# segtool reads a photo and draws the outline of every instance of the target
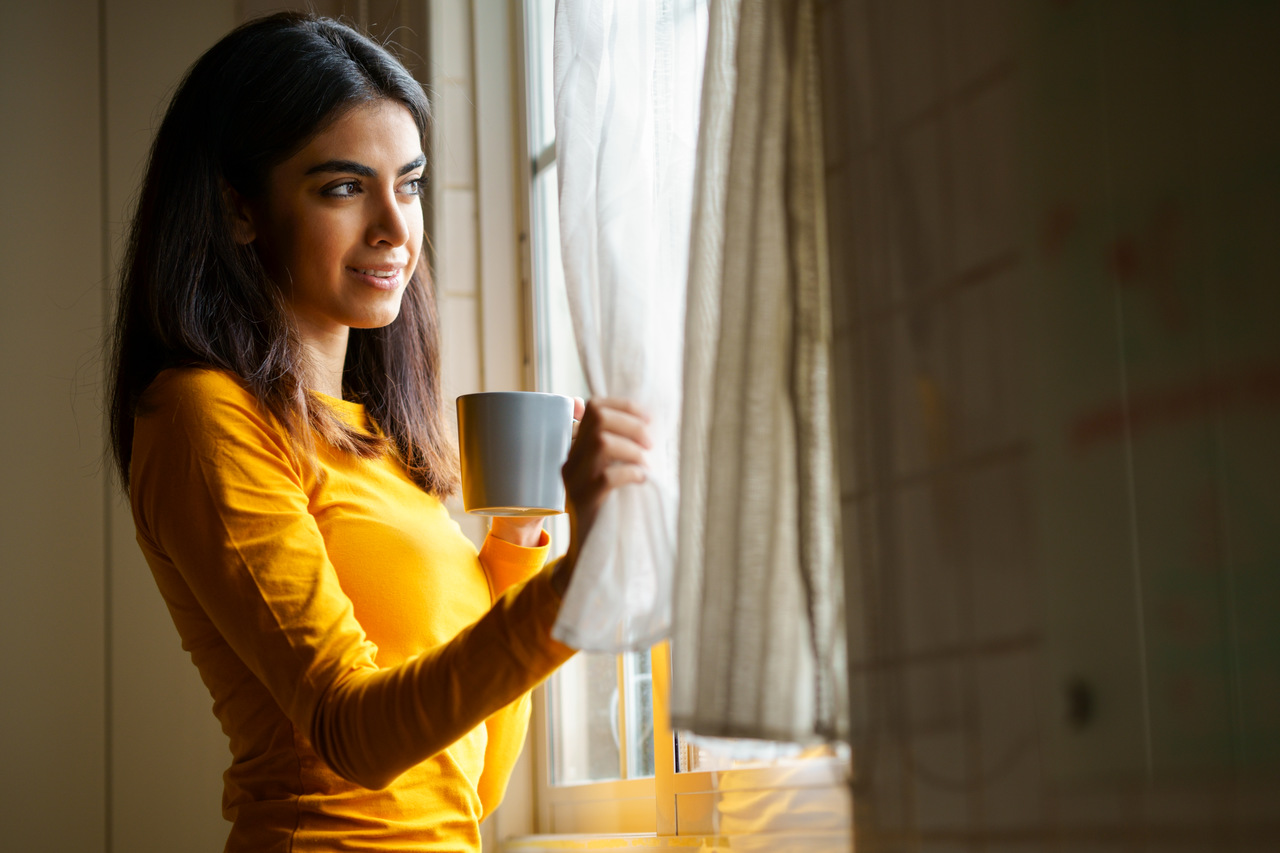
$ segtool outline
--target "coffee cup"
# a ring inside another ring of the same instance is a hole
[[[466,513],[495,516],[544,516],[565,512],[565,495],[560,470],[567,458],[572,436],[574,402],[571,397],[539,392],[485,392],[464,395],[456,398],[461,466],[463,507]]]

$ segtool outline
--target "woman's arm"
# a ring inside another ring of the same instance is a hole
[[[196,613],[227,644],[336,773],[368,788],[384,787],[405,770],[435,754],[543,680],[573,652],[550,637],[567,575],[555,564],[503,594],[486,615],[447,642],[397,667],[382,669],[341,588],[308,503],[304,472],[283,432],[234,379],[216,370],[172,371],[149,401],[154,408],[137,422],[131,480],[139,541],[161,582],[179,588]],[[640,457],[610,434],[615,415],[588,407],[581,436],[565,467],[574,531],[582,532],[607,491],[627,478],[624,469]]]
[[[314,749],[342,776],[370,788],[383,788],[401,773],[443,749],[530,690],[572,654],[572,650],[549,639],[561,598],[550,587],[548,571],[509,591],[486,616],[464,630],[451,641],[397,667],[375,671],[359,670],[337,681],[317,705],[310,728]]]
[[[140,543],[180,617],[203,624],[201,642],[225,642],[336,773],[365,787],[383,787],[408,768],[443,749],[546,677],[572,652],[549,637],[561,600],[551,586],[549,569],[507,591],[486,615],[449,641],[400,666],[381,670],[375,663],[376,648],[366,638],[339,583],[314,517],[310,514],[303,472],[280,428],[260,412],[253,398],[224,373],[190,370],[169,376],[151,400],[155,408],[138,420],[131,480]]]

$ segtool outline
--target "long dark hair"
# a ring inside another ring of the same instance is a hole
[[[440,380],[438,314],[424,255],[406,288],[397,320],[382,329],[351,329],[343,379],[346,396],[364,404],[381,435],[371,435],[350,427],[306,387],[303,349],[289,322],[282,290],[268,277],[255,249],[234,240],[224,190],[228,186],[248,200],[262,195],[270,168],[284,161],[353,106],[384,99],[402,104],[411,113],[426,147],[430,108],[422,88],[386,49],[342,23],[301,13],[282,13],[246,23],[222,39],[193,65],[179,86],[154,141],[128,241],[112,343],[110,387],[111,442],[120,477],[127,487],[134,420],[149,384],[165,368],[190,365],[212,366],[233,373],[286,429],[297,448],[313,459],[315,433],[342,450],[370,458],[394,448],[421,488],[442,498],[457,488],[457,464],[446,424]]]

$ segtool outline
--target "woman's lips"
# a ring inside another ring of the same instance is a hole
[[[389,290],[397,288],[401,283],[403,276],[403,267],[368,267],[362,268],[348,267],[347,270],[371,286]]]

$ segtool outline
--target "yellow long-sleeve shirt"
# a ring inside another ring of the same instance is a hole
[[[489,536],[478,554],[440,502],[413,484],[392,453],[377,460],[358,459],[320,444],[318,472],[299,462],[280,426],[233,377],[220,371],[194,368],[164,371],[149,388],[136,423],[131,469],[131,497],[137,537],[181,637],[214,701],[213,710],[229,740],[232,762],[224,777],[223,813],[233,823],[227,851],[479,850],[479,821],[500,801],[527,729],[529,691],[573,652],[549,637],[560,604],[544,564],[547,546],[526,549]],[[330,399],[336,411],[363,429],[369,426],[361,405]]]

